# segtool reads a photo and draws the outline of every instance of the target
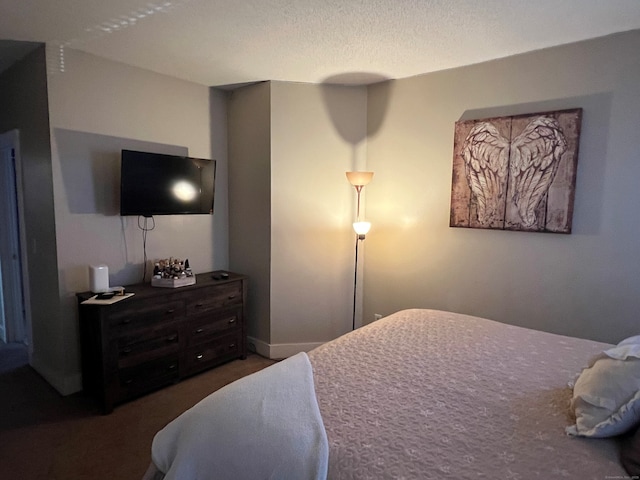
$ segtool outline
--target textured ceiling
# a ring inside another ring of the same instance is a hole
[[[276,80],[317,83],[368,83],[385,78],[401,78],[484,61],[548,47],[640,28],[640,0],[244,0],[0,0],[0,39],[50,43],[62,69],[66,49],[71,48],[209,86],[216,86],[265,80]]]

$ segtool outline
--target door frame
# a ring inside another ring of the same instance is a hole
[[[16,208],[14,216],[9,226],[17,237],[20,261],[11,263],[14,268],[9,274],[20,279],[23,318],[23,326],[10,325],[9,329],[14,331],[23,329],[22,339],[16,339],[28,345],[29,359],[31,361],[33,350],[31,318],[28,266],[26,235],[24,216],[23,174],[22,168],[19,131],[15,129],[0,134],[0,149],[12,148],[14,152],[13,159],[13,173],[15,177],[15,199]]]

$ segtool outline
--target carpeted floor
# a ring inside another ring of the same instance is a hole
[[[141,479],[149,464],[151,442],[155,433],[175,417],[210,393],[237,379],[266,367],[274,362],[252,353],[246,360],[236,360],[166,388],[119,406],[110,415],[101,415],[98,405],[93,399],[80,394],[62,397],[29,366],[24,365],[0,371],[0,478],[26,480],[72,480],[87,479],[98,480]],[[8,358],[0,350],[0,358]],[[10,363],[0,360],[0,366]]]

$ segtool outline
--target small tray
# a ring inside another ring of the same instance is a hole
[[[194,285],[196,282],[196,276],[187,277],[178,279],[157,278],[152,278],[151,283],[152,287],[172,288],[176,288],[190,285]]]
[[[115,303],[130,297],[134,295],[134,293],[129,293],[122,295],[115,295],[109,299],[101,300],[97,299],[97,294],[88,299],[82,302],[82,304],[108,305]]]

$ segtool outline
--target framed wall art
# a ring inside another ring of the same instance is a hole
[[[574,109],[477,120],[459,121],[455,125],[450,222],[450,227],[458,227],[558,233],[571,233],[582,109]]]

